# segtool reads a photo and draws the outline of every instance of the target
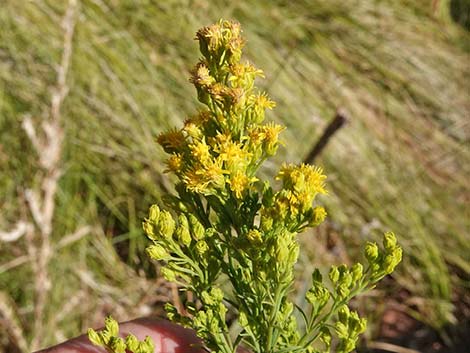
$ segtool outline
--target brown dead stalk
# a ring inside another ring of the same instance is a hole
[[[40,168],[40,183],[35,187],[25,190],[25,197],[32,218],[32,222],[19,221],[13,231],[0,233],[2,241],[15,241],[25,234],[27,246],[28,256],[32,261],[34,276],[35,299],[34,312],[34,334],[29,348],[33,351],[39,348],[45,334],[45,320],[44,313],[51,284],[48,267],[54,247],[51,243],[51,238],[58,182],[62,174],[61,163],[64,135],[62,126],[61,109],[62,104],[68,93],[67,79],[72,51],[72,41],[75,27],[77,0],[70,0],[62,24],[64,36],[62,56],[57,71],[57,80],[56,85],[52,92],[51,99],[50,114],[42,122],[40,126],[35,126],[30,116],[24,118],[22,126],[38,155]],[[27,351],[24,341],[19,341],[21,350]]]

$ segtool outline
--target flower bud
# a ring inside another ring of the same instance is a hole
[[[142,223],[142,225],[143,229],[148,238],[152,240],[156,240],[156,236],[153,224],[148,220],[147,220]]]
[[[119,327],[117,321],[115,320],[110,316],[109,316],[105,318],[105,329],[109,335],[110,336],[117,336],[119,332]]]
[[[160,213],[160,215],[158,225],[158,227],[159,231],[164,238],[169,239],[171,238],[175,229],[175,222],[173,218],[169,212],[168,211],[164,211]]]
[[[382,267],[385,273],[388,274],[392,273],[395,268],[401,260],[401,256],[402,252],[401,248],[398,248],[396,252],[395,250],[394,253],[386,255],[384,258]]]
[[[154,352],[155,350],[155,345],[151,337],[147,335],[143,341],[139,343],[139,348],[136,352],[136,353],[145,352]]]
[[[135,336],[132,334],[128,334],[125,341],[126,343],[127,349],[132,352],[137,352],[139,348],[139,341],[136,336]]]
[[[178,222],[179,224],[176,230],[176,236],[179,242],[185,246],[189,246],[191,242],[191,236],[188,227],[188,222],[186,217],[184,214],[180,214],[178,218]]]
[[[195,239],[198,240],[203,239],[205,235],[205,231],[204,228],[197,218],[193,215],[190,214],[189,217],[189,222],[191,226],[192,232]]]
[[[288,261],[290,264],[294,264],[297,262],[300,250],[299,244],[296,241],[290,249],[289,255],[288,257]]]
[[[367,319],[365,318],[361,318],[359,322],[359,323],[358,327],[359,325],[358,332],[359,334],[365,332],[367,327]]]
[[[373,263],[377,259],[379,254],[379,250],[377,244],[375,243],[368,242],[365,247],[365,256],[369,263]]]
[[[223,291],[219,288],[217,287],[213,287],[211,290],[211,295],[214,299],[214,300],[218,302],[222,302],[222,301],[224,297]]]
[[[361,263],[357,263],[352,267],[351,271],[353,283],[358,281],[362,278],[363,272],[363,267]]]
[[[329,277],[332,283],[337,283],[339,279],[340,275],[339,271],[337,267],[338,266],[332,266],[329,272]]]
[[[347,305],[343,305],[339,308],[338,313],[338,320],[341,322],[346,324],[348,321],[351,314],[351,312],[348,306]]]
[[[317,282],[320,283],[322,282],[322,276],[319,270],[320,269],[315,269],[313,273],[312,274],[312,282],[315,283]]]
[[[347,270],[342,274],[341,279],[341,284],[345,287],[349,289],[351,286],[353,278],[352,277],[351,273]]]
[[[171,269],[167,267],[164,267],[160,270],[162,275],[167,281],[174,282],[176,279],[176,272]]]
[[[207,230],[206,228],[205,235],[208,239],[209,238],[213,237],[216,233],[216,230],[213,228],[208,228]]]
[[[344,323],[340,322],[336,322],[335,327],[335,332],[337,336],[341,339],[342,338],[347,338],[348,336],[348,328]]]
[[[201,294],[201,298],[202,302],[206,305],[214,305],[214,301],[210,294],[206,291],[203,291]]]
[[[337,295],[341,298],[346,298],[350,293],[350,291],[349,286],[342,283],[336,288],[336,291]]]
[[[126,353],[126,345],[124,341],[121,337],[112,337],[109,343],[110,348],[111,348],[114,353]]]
[[[160,216],[160,210],[158,206],[158,205],[155,204],[151,206],[149,210],[149,221],[153,223],[154,224],[158,224],[159,214]]]
[[[210,333],[211,332],[220,332],[220,321],[214,314],[213,310],[209,309],[208,312],[209,326]]]
[[[397,240],[395,234],[392,232],[386,232],[384,235],[383,240],[383,244],[384,248],[388,251],[393,251],[397,244]]]
[[[327,213],[324,207],[318,206],[313,209],[313,211],[312,218],[309,224],[309,226],[316,226],[322,223],[325,219],[327,215]]]
[[[251,243],[255,245],[260,245],[263,243],[262,234],[259,230],[253,229],[247,233],[247,237],[250,242]]]
[[[90,328],[87,332],[88,338],[93,344],[99,346],[105,344],[105,341],[104,343],[100,334],[94,330]]]
[[[238,320],[239,325],[243,328],[247,327],[249,323],[248,324],[248,319],[246,313],[240,310]]]
[[[208,244],[203,240],[199,240],[196,244],[196,251],[197,251],[199,255],[203,256],[209,249]]]
[[[265,231],[268,231],[272,229],[273,223],[273,218],[269,216],[265,215],[262,215],[261,218],[260,224],[260,228]]]
[[[328,349],[331,345],[332,339],[332,336],[328,328],[324,326],[321,328],[320,339],[325,345]]]
[[[276,258],[279,263],[281,263],[285,262],[289,255],[289,243],[287,239],[282,235],[278,235],[280,236],[276,239]]]
[[[166,249],[161,245],[159,244],[155,244],[147,247],[146,250],[150,258],[157,260],[164,260],[169,259],[170,255]]]

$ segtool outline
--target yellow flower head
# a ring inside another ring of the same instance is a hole
[[[191,169],[187,171],[183,175],[182,179],[187,189],[193,192],[203,194],[207,194],[208,190],[209,183],[203,175],[196,170],[195,169]]]
[[[249,140],[252,145],[256,147],[260,146],[266,137],[266,135],[264,131],[261,127],[257,126],[248,131],[248,134]]]
[[[253,177],[254,178],[249,178],[248,176],[243,173],[239,171],[237,171],[233,176],[232,174],[228,182],[230,186],[230,189],[234,194],[237,199],[241,199],[244,192],[244,191],[248,189],[251,184],[252,183],[258,180],[257,178]]]
[[[326,177],[323,173],[322,168],[304,164],[299,166],[292,164],[284,164],[278,174],[277,179],[283,181],[283,186],[287,189],[292,190],[298,193],[305,191],[313,195],[314,196],[319,193],[326,194],[325,184],[324,181]]]
[[[208,88],[208,91],[212,98],[217,101],[223,101],[225,97],[228,97],[230,93],[230,88],[221,83],[215,83]]]
[[[183,160],[180,154],[174,154],[166,161],[167,167],[168,168],[164,171],[167,172],[174,172],[172,173],[178,174],[182,169]]]
[[[214,51],[218,49],[222,42],[223,37],[221,25],[217,24],[212,25],[204,27],[197,31],[196,37],[200,42],[205,44],[210,51]]]
[[[286,128],[283,126],[278,124],[272,123],[267,124],[261,127],[264,135],[264,146],[265,150],[268,155],[275,155],[276,151],[279,144],[279,134]]]
[[[223,187],[225,183],[225,179],[224,174],[228,173],[222,168],[222,163],[220,160],[216,160],[204,166],[204,168],[197,171],[196,173],[203,176],[207,182],[217,188]]]
[[[192,75],[189,81],[197,86],[208,87],[212,85],[215,81],[215,78],[211,76],[208,68],[204,62],[199,62],[196,66],[192,71]]]
[[[284,126],[277,124],[273,123],[269,123],[267,124],[262,127],[267,144],[271,145],[277,143],[278,141],[279,135],[285,128]]]
[[[282,202],[287,202],[290,213],[294,216],[300,212],[305,212],[312,207],[311,205],[315,197],[318,193],[326,193],[324,182],[326,176],[322,174],[322,169],[314,166],[303,164],[299,166],[285,163],[278,174],[277,179],[283,181],[284,193]],[[317,216],[322,217],[321,213]]]
[[[208,162],[211,158],[210,149],[209,145],[207,145],[204,140],[196,142],[193,144],[189,145],[189,147],[191,151],[191,156],[194,160],[199,162],[203,164]]]
[[[218,159],[226,163],[227,169],[233,171],[237,169],[245,169],[248,164],[249,164],[251,156],[252,156],[250,152],[246,151],[241,143],[235,142],[229,139],[224,139],[223,136],[225,135],[217,135],[222,137],[217,140],[221,141],[216,148],[216,150],[219,154]]]
[[[320,206],[318,206],[313,209],[313,220],[316,225],[321,223],[326,219],[327,215],[327,213],[324,207]]]
[[[167,153],[173,153],[178,152],[182,149],[185,144],[185,138],[181,130],[174,129],[165,133],[161,133],[157,138],[157,141],[163,148]]]
[[[262,234],[259,230],[255,229],[251,229],[247,234],[247,237],[248,239],[252,244],[259,245],[263,243],[263,239]]]
[[[230,65],[230,70],[231,76],[229,77],[229,81],[233,87],[241,87],[247,90],[251,90],[253,86],[256,76],[264,77],[264,74],[262,70],[256,68],[252,65],[248,63],[243,64],[241,63],[237,63]]]
[[[211,112],[207,110],[200,110],[196,115],[192,116],[189,120],[198,126],[204,126],[211,118]]]
[[[187,119],[184,123],[183,131],[189,136],[193,138],[194,139],[199,139],[201,138],[203,133],[197,123],[191,119]]]
[[[272,109],[276,106],[275,102],[269,99],[268,95],[264,92],[263,93],[257,94],[255,97],[255,103],[256,107],[263,110],[268,109]]]

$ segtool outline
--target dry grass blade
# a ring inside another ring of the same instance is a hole
[[[16,308],[15,304],[7,294],[3,292],[0,292],[0,327],[9,337],[11,343],[18,348],[20,352],[27,353],[29,347],[20,322],[14,308]]]

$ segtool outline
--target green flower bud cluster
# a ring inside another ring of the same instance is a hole
[[[189,280],[193,276],[198,277],[202,280],[210,274],[204,270],[208,265],[207,258],[210,252],[209,246],[205,239],[213,234],[213,229],[206,230],[199,220],[192,214],[187,215],[183,213],[178,214],[175,220],[169,211],[161,211],[158,205],[152,205],[149,211],[149,215],[143,223],[143,228],[152,243],[146,250],[150,258],[159,261],[165,261],[167,265],[161,268],[161,273],[163,277],[169,281],[176,281],[179,279]]]
[[[278,137],[285,127],[272,123],[264,123],[266,110],[276,106],[266,94],[257,90],[254,79],[263,76],[263,72],[241,58],[244,41],[238,22],[222,20],[215,24],[201,29],[195,34],[203,57],[192,71],[190,80],[195,86],[199,101],[206,107],[186,120],[182,128],[168,131],[159,135],[157,141],[168,154],[167,171],[176,177],[175,194],[164,197],[165,211],[156,205],[152,205],[142,227],[152,243],[147,248],[148,255],[161,263],[161,273],[164,278],[179,285],[181,291],[193,293],[184,303],[184,313],[179,313],[175,306],[166,304],[168,319],[195,330],[209,352],[235,353],[238,345],[243,344],[254,353],[318,352],[316,347],[323,342],[325,353],[334,348],[345,352],[355,345],[358,335],[365,330],[365,322],[345,306],[351,298],[374,285],[376,281],[392,271],[401,259],[401,249],[390,232],[386,234],[382,253],[373,243],[367,244],[366,255],[369,265],[365,271],[361,265],[331,267],[328,284],[317,269],[312,276],[312,285],[305,295],[310,308],[305,314],[289,297],[294,281],[294,268],[299,256],[298,233],[309,227],[316,227],[326,219],[326,210],[317,204],[317,194],[327,194],[323,169],[309,165],[284,164],[277,175],[277,188],[267,181],[262,184],[256,174],[262,163],[276,152],[281,143]],[[229,330],[226,320],[228,310],[238,326]],[[293,310],[300,310],[305,324],[299,326]],[[332,348],[333,334],[337,336],[339,345]]]
[[[355,349],[358,336],[366,330],[366,320],[359,317],[357,313],[349,310],[347,303],[355,296],[375,286],[376,282],[393,271],[394,267],[400,262],[402,250],[398,245],[394,234],[390,232],[384,234],[383,241],[384,249],[380,250],[377,244],[371,243],[366,244],[365,255],[370,265],[365,269],[362,264],[357,263],[350,267],[343,265],[331,267],[328,274],[329,286],[324,280],[319,270],[315,270],[312,275],[312,285],[306,294],[306,301],[311,304],[311,314],[306,324],[307,331],[300,341],[309,343],[318,336],[326,348],[321,352],[330,352],[332,337],[330,321],[337,317],[334,327],[334,332],[339,342],[333,351],[346,353]]]
[[[125,339],[119,336],[119,327],[117,321],[108,316],[105,320],[105,328],[98,332],[92,329],[88,329],[88,339],[95,345],[104,347],[109,353],[125,353],[129,352],[136,353],[154,353],[155,346],[151,338],[148,335],[143,341],[139,341],[133,334],[128,334]]]
[[[388,232],[384,234],[383,244],[384,250],[380,252],[377,244],[370,242],[366,244],[365,251],[365,256],[368,262],[372,272],[372,281],[376,282],[394,271],[395,267],[402,261],[402,248],[397,244],[397,240],[395,234],[391,232]]]
[[[357,340],[360,334],[366,330],[366,319],[360,318],[356,312],[348,310],[350,309],[345,305],[339,309],[338,314],[338,320],[335,324],[335,332],[339,339],[339,343],[337,349],[336,347],[338,353],[346,353],[350,352],[355,349]]]
[[[325,209],[321,206],[311,207],[317,194],[327,194],[324,182],[326,178],[321,168],[303,164],[298,166],[290,164],[286,164],[281,169],[276,179],[282,180],[283,188],[275,194],[272,189],[268,187],[265,188],[263,198],[263,206],[260,211],[264,223],[267,227],[271,227],[277,223],[287,226],[292,231],[299,232],[308,227],[315,227],[322,223],[325,219],[327,214]]]

